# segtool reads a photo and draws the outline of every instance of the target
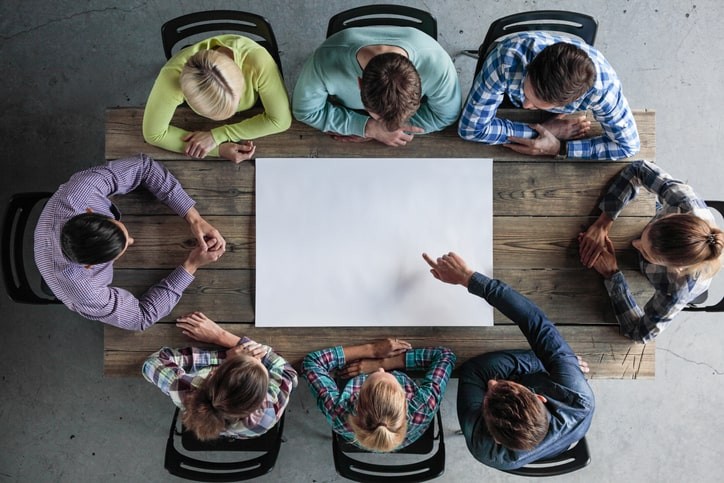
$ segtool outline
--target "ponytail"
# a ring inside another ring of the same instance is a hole
[[[347,418],[358,443],[366,449],[379,452],[389,452],[400,446],[407,433],[407,402],[405,393],[400,385],[378,380],[374,382],[365,381],[360,390],[355,414]]]
[[[690,213],[666,216],[657,220],[650,225],[649,236],[654,253],[659,256],[668,264],[679,267],[696,267],[706,262],[711,262],[711,268],[717,271],[724,246],[724,234],[718,227],[713,227],[706,221]]]
[[[185,410],[182,415],[182,423],[197,436],[199,440],[215,439],[229,424],[246,417],[261,407],[265,400],[268,388],[268,373],[265,367],[246,354],[237,354],[229,357],[195,390],[184,400]]]

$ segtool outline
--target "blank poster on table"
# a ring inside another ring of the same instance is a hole
[[[492,275],[492,159],[269,158],[256,160],[256,285],[255,324],[261,327],[378,326],[484,326],[493,324],[493,310],[483,299],[469,294],[464,287],[446,284],[434,279],[421,255],[425,251],[434,258],[450,251],[460,254],[473,270]]]

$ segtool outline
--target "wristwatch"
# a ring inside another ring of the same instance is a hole
[[[559,160],[567,159],[568,150],[568,146],[567,141],[560,140],[560,148],[558,154],[556,155],[554,159]]]

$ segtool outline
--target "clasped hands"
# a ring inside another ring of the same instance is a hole
[[[608,235],[609,228],[612,221],[602,214],[599,219],[584,232],[579,233],[578,239],[579,245],[579,252],[581,263],[588,268],[592,268],[606,279],[610,279],[619,269],[618,268],[614,245]]]
[[[197,246],[192,250],[184,264],[184,268],[193,275],[196,269],[208,263],[216,261],[222,256],[225,251],[226,243],[219,231],[206,221],[198,212],[194,206],[187,213],[185,217],[191,231],[197,242]]]
[[[531,124],[530,127],[538,133],[538,137],[534,138],[524,138],[512,136],[508,136],[509,143],[502,146],[519,153],[529,155],[551,155],[555,156],[559,153],[562,141],[578,139],[585,137],[590,129],[591,125],[590,121],[586,119],[585,115],[572,118],[567,118],[562,113],[540,124]]]

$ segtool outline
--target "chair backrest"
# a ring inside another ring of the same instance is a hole
[[[514,470],[507,470],[504,472],[522,476],[538,477],[557,476],[576,471],[583,468],[589,464],[591,459],[588,446],[585,437],[584,437],[564,452],[554,457],[541,459]]]
[[[39,214],[47,201],[54,193],[44,192],[17,193],[12,196],[8,204],[2,228],[2,244],[0,248],[2,255],[2,269],[6,287],[9,296],[14,302],[33,304],[55,304],[62,303],[52,293],[35,266],[32,247],[28,250]]]
[[[484,40],[478,50],[478,60],[475,71],[475,77],[479,73],[487,55],[496,41],[505,36],[515,33],[527,31],[550,31],[567,33],[578,37],[592,46],[595,41],[598,25],[597,21],[591,16],[577,12],[549,10],[516,13],[499,19],[491,24]]]
[[[250,439],[239,439],[223,437],[210,441],[200,441],[178,421],[179,409],[177,408],[174,413],[166,447],[164,465],[168,472],[179,477],[199,481],[225,482],[246,480],[259,477],[271,471],[276,463],[282,442],[285,414],[280,419],[274,427],[259,437]],[[230,462],[226,457],[223,462],[216,459],[212,461],[199,459],[187,454],[187,452],[219,452],[230,452],[257,453],[262,452],[260,456]],[[176,443],[180,439],[181,447]]]
[[[697,311],[712,312],[724,312],[724,297],[716,304],[704,306],[700,305],[706,301],[708,297],[708,291],[706,291],[682,310],[697,312]],[[724,217],[724,201],[708,200],[705,202],[709,208],[718,212],[719,212],[720,216]]]
[[[347,442],[340,436],[333,432],[333,456],[336,471],[345,478],[355,481],[398,482],[420,482],[433,479],[443,474],[445,467],[445,451],[443,425],[439,409],[433,421],[425,432],[417,441],[394,453],[375,454],[376,458],[383,460],[387,459],[389,464],[370,463],[349,457],[349,453],[370,453],[352,444]],[[424,454],[430,457],[414,463],[400,464],[399,458],[394,455],[401,454]],[[438,449],[432,454],[436,440]]]
[[[167,60],[173,55],[173,49],[180,41],[199,34],[208,34],[201,38],[197,38],[198,41],[208,38],[212,32],[216,35],[224,33],[240,33],[251,38],[264,47],[271,55],[277,64],[281,74],[282,68],[278,45],[274,33],[270,24],[264,17],[251,13],[233,10],[212,10],[192,13],[178,17],[168,21],[162,26],[161,33],[164,50]],[[189,45],[185,44],[181,48]]]
[[[436,19],[429,12],[411,7],[399,5],[382,4],[378,5],[368,5],[350,9],[337,14],[330,19],[326,36],[327,38],[336,33],[347,28],[356,27],[388,25],[395,26],[414,27],[429,35],[436,40],[438,32]]]

